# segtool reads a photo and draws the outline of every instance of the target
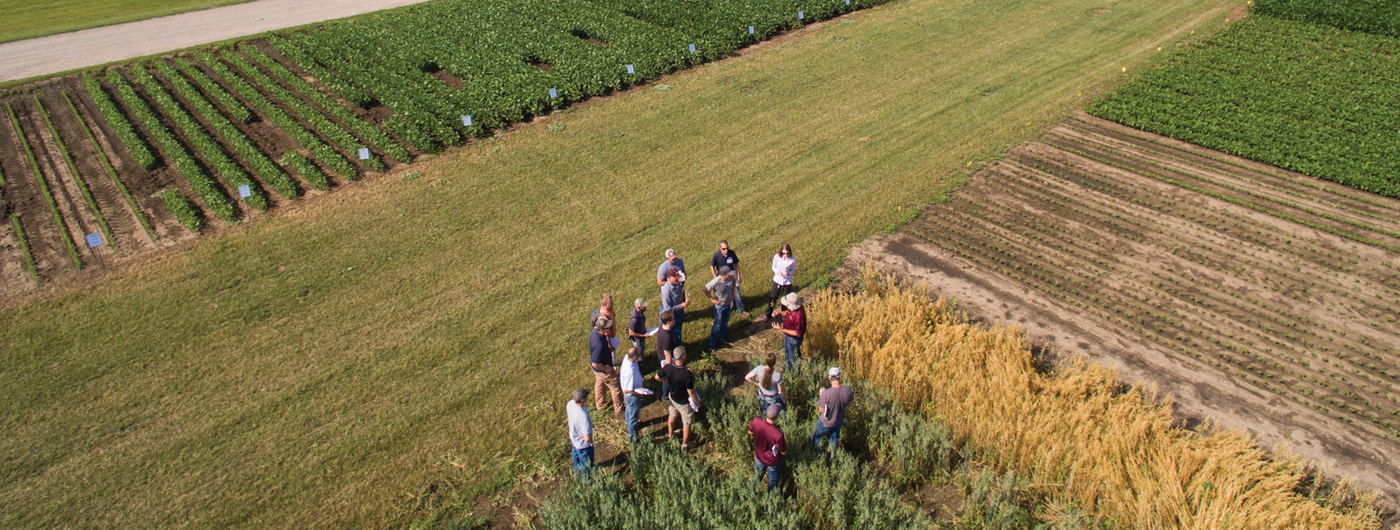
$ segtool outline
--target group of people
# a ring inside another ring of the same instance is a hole
[[[686,365],[687,353],[682,341],[682,330],[691,301],[686,286],[686,265],[675,249],[667,249],[655,275],[660,292],[659,327],[648,328],[646,311],[649,305],[645,298],[635,298],[626,331],[631,346],[618,363],[614,357],[621,343],[616,333],[616,315],[611,294],[602,295],[599,307],[590,316],[591,330],[589,335],[590,367],[594,375],[594,408],[603,413],[610,397],[614,414],[624,418],[630,440],[637,435],[642,398],[648,394],[640,365],[648,337],[656,336],[656,353],[660,366],[653,378],[661,383],[661,396],[667,410],[667,439],[673,439],[680,423],[681,447],[691,449],[691,425],[702,404],[694,388],[694,376]],[[766,364],[756,368],[745,378],[759,387],[760,414],[748,428],[755,438],[756,470],[770,474],[770,490],[776,483],[786,446],[775,420],[785,406],[776,354],[769,353]],[[791,247],[785,242],[771,260],[772,280],[767,308],[760,319],[782,333],[787,368],[800,357],[808,320],[799,294],[792,292],[796,263]],[[733,313],[749,316],[739,289],[743,278],[737,253],[722,239],[710,262],[711,279],[701,288],[711,303],[714,314],[708,342],[710,352],[729,345],[728,328]],[[575,469],[585,474],[593,463],[592,422],[584,404],[591,390],[579,387],[566,407]],[[835,448],[846,405],[850,403],[851,389],[840,384],[841,372],[832,367],[829,376],[833,386],[823,390],[819,403],[822,413],[813,436],[814,445],[827,436]]]

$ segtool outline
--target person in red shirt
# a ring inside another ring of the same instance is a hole
[[[789,370],[797,358],[800,358],[800,350],[807,328],[807,321],[801,298],[795,293],[788,293],[781,301],[785,309],[777,311],[773,314],[782,317],[781,323],[773,322],[772,327],[781,331],[785,335],[784,348],[786,359],[786,366]]]
[[[766,470],[768,477],[768,491],[772,491],[777,485],[787,447],[785,443],[783,431],[776,425],[776,418],[782,409],[778,404],[772,404],[766,410],[764,416],[754,418],[748,427],[748,432],[754,436],[755,446],[756,472],[756,479],[762,480],[762,475]]]

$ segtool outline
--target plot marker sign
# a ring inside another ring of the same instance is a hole
[[[86,235],[86,241],[90,249],[91,248],[95,248],[100,246],[104,244],[102,237],[100,233],[92,233]]]
[[[633,64],[627,64],[626,66],[626,70],[628,74],[635,74],[635,69]]]
[[[557,92],[555,88],[549,88],[548,91],[549,97],[552,99],[557,98]]]
[[[750,25],[749,27],[748,25],[748,33],[751,35],[755,34],[755,30],[754,26]]]
[[[472,115],[463,115],[462,120],[463,126],[468,127],[472,126]]]
[[[245,184],[238,186],[238,192],[240,198],[246,198],[251,197],[252,193],[251,192],[250,185]]]
[[[801,20],[804,19],[804,15],[803,11],[799,11],[798,13],[798,17],[800,21]]]
[[[696,45],[692,43],[693,44],[689,44],[689,50],[692,54],[696,53]]]
[[[358,150],[359,160],[368,160],[370,156],[370,152],[368,148],[361,148]]]

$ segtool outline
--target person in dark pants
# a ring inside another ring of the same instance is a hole
[[[829,448],[834,450],[838,447],[840,430],[845,418],[846,409],[853,399],[853,390],[849,387],[841,384],[842,373],[838,367],[831,367],[828,372],[830,387],[820,391],[818,402],[819,413],[812,439],[814,449],[820,450],[820,442],[823,437],[829,437]]]
[[[663,369],[671,364],[673,357],[673,351],[681,344],[672,330],[674,323],[673,313],[669,311],[660,313],[660,328],[656,334],[659,362],[659,367]],[[663,381],[661,397],[667,396],[670,392],[669,382]]]
[[[765,313],[764,320],[770,320],[779,300],[784,296],[791,292],[793,284],[793,277],[796,271],[795,259],[789,244],[785,243],[781,246],[779,253],[773,257],[771,267],[774,274],[770,291],[770,303]]]
[[[785,443],[784,434],[776,424],[776,419],[780,412],[781,408],[778,404],[771,404],[766,410],[762,416],[754,418],[748,426],[748,431],[754,438],[754,443],[756,479],[762,480],[763,474],[767,472],[767,479],[768,491],[772,491],[777,486],[787,447]]]
[[[682,338],[682,327],[685,315],[685,310],[689,303],[688,296],[680,278],[680,272],[676,269],[670,269],[667,275],[667,281],[662,288],[661,312],[671,311],[673,318],[673,333],[679,345]]]
[[[807,319],[801,298],[795,293],[790,293],[783,298],[782,304],[787,309],[774,313],[783,320],[772,323],[772,327],[781,331],[784,336],[784,348],[786,359],[786,367],[790,369],[797,358],[800,358],[801,348],[807,328]]]
[[[709,341],[710,351],[716,351],[720,345],[731,345],[727,340],[727,330],[732,313],[736,290],[733,280],[733,272],[725,266],[720,269],[719,274],[706,284],[703,289],[709,297],[714,309],[714,318]]]
[[[739,258],[736,253],[729,245],[726,240],[720,240],[719,249],[712,257],[711,268],[712,276],[718,276],[720,268],[728,266],[733,272],[736,294],[734,308],[735,312],[745,317],[750,316],[744,306],[741,293],[742,275],[739,268]]]
[[[634,308],[629,320],[628,329],[628,336],[632,343],[632,346],[636,348],[644,355],[647,329],[647,320],[645,311],[647,307],[647,301],[643,298],[636,298],[634,301]]]

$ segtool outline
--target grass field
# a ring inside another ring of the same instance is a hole
[[[58,0],[50,1],[28,0],[11,0],[5,3],[6,16],[0,19],[0,43],[26,39],[96,27],[140,20],[221,6],[247,2],[252,0],[173,0],[158,2],[147,0],[116,0],[106,1],[84,0]]]
[[[1121,80],[1121,72],[1238,5],[1234,2],[1194,0],[1167,6],[1144,0],[987,3],[914,0],[861,12],[608,99],[595,101],[409,168],[417,178],[390,174],[142,264],[138,271],[0,314],[0,386],[7,390],[0,411],[8,434],[0,444],[4,527],[343,527],[399,524],[500,482],[513,468],[562,447],[564,390],[586,382],[582,321],[600,292],[656,298],[652,274],[664,248],[675,247],[698,269],[722,236],[750,263],[746,294],[756,297],[766,286],[757,267],[785,240],[794,243],[801,282],[811,281],[842,259],[850,245],[903,219],[910,207],[939,197],[962,180],[964,167],[1029,138]],[[708,318],[687,327],[691,342],[702,338]]]

